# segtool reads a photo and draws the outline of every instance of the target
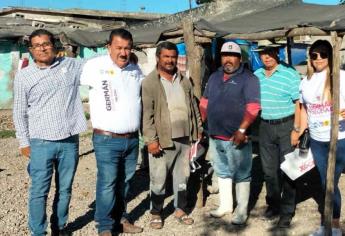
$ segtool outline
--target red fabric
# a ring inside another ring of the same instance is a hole
[[[208,99],[204,97],[201,97],[199,105],[199,107],[201,115],[202,121],[205,121],[207,117],[207,113]]]
[[[255,120],[257,116],[259,111],[260,111],[261,107],[259,103],[249,103],[247,104],[246,105],[246,110],[243,119],[251,123]]]
[[[24,58],[22,62],[21,69],[25,68],[26,67],[29,65],[29,61],[28,58]]]
[[[213,138],[225,141],[232,141],[233,139],[233,137],[219,136],[212,136]]]
[[[230,75],[228,75],[224,73],[223,80],[224,82],[230,79]]]

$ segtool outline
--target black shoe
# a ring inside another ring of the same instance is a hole
[[[291,223],[292,217],[293,216],[287,215],[283,215],[281,216],[280,217],[280,218],[278,222],[278,227],[281,228],[289,228]]]
[[[71,232],[65,229],[61,229],[63,230],[52,230],[52,234],[50,235],[55,236],[71,236],[72,234]]]
[[[278,216],[279,214],[279,210],[275,208],[271,207],[268,207],[265,212],[264,214],[264,218],[270,220]]]

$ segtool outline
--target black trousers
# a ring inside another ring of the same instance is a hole
[[[266,197],[266,203],[273,208],[280,211],[280,215],[294,215],[296,204],[296,192],[295,183],[280,170],[280,165],[284,160],[284,155],[294,150],[290,142],[290,137],[293,126],[294,120],[292,119],[279,124],[270,124],[264,121],[261,121],[259,131],[260,154],[266,187],[267,194]]]

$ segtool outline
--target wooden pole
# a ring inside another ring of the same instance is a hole
[[[332,30],[331,34],[333,47],[333,72],[331,75],[332,110],[331,117],[331,134],[330,147],[328,157],[327,178],[326,182],[325,205],[324,214],[325,236],[332,236],[333,203],[334,185],[334,174],[336,158],[336,147],[338,138],[339,124],[339,113],[340,109],[339,100],[339,91],[340,83],[339,79],[340,67],[340,54],[341,38],[338,37],[336,32]]]
[[[287,37],[287,51],[288,63],[291,67],[292,65],[292,58],[291,49],[293,42],[293,37]]]
[[[188,67],[190,77],[194,85],[194,94],[199,100],[201,96],[201,71],[202,53],[203,51],[201,46],[196,44],[195,40],[194,31],[194,26],[191,18],[185,18],[182,23],[183,31],[184,42],[186,46],[187,65]],[[201,175],[200,182],[193,184],[198,184],[198,189],[196,207],[200,208],[203,207],[204,200],[203,187],[203,179]]]
[[[201,96],[201,67],[203,52],[203,48],[195,42],[194,30],[194,26],[192,20],[189,18],[185,18],[182,23],[183,29],[183,34],[184,42],[186,46],[187,56],[187,64],[190,76],[194,85],[194,94],[199,100]]]

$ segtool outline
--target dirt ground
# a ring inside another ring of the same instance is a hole
[[[170,193],[166,200],[166,207],[164,211],[165,224],[163,230],[153,230],[149,228],[149,179],[147,171],[138,170],[135,176],[128,206],[131,219],[138,225],[144,227],[144,232],[140,235],[206,235],[246,235],[250,236],[273,235],[307,235],[314,231],[319,225],[319,216],[316,203],[311,197],[311,193],[316,194],[320,192],[313,182],[318,179],[315,171],[311,171],[304,179],[298,182],[299,194],[299,202],[297,206],[296,214],[293,219],[291,228],[287,230],[280,230],[275,228],[276,220],[268,221],[261,218],[265,208],[265,190],[261,170],[259,157],[253,157],[253,177],[250,203],[251,209],[249,220],[245,227],[235,227],[230,224],[231,215],[220,219],[209,218],[209,211],[217,207],[218,195],[208,195],[204,208],[192,208],[191,215],[195,220],[195,224],[191,226],[180,226],[173,217],[172,197]],[[18,154],[17,142],[14,138],[0,140],[0,235],[29,235],[27,224],[27,203],[29,180],[26,168],[29,161]],[[69,223],[67,227],[73,231],[73,235],[97,235],[93,218],[95,207],[95,193],[96,165],[90,136],[81,136],[80,147],[80,160],[73,187],[73,192],[70,207]],[[54,190],[54,184],[49,195],[47,211],[49,217],[51,212],[52,194]],[[342,175],[340,182],[342,193],[345,188],[345,179]],[[345,232],[345,222],[342,218],[343,232]]]

